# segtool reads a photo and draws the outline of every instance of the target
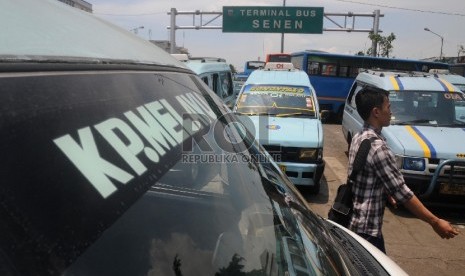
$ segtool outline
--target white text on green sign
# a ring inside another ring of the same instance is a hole
[[[251,32],[274,33],[322,33],[323,25],[323,8],[315,7],[269,7],[247,6],[240,7],[234,6],[223,6],[223,32]]]

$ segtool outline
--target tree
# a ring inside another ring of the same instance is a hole
[[[465,46],[463,45],[458,45],[458,50],[457,59],[457,63],[459,63],[460,58],[460,54],[463,53],[465,53]]]
[[[368,36],[371,41],[376,43],[378,51],[376,56],[380,57],[389,57],[390,53],[393,51],[393,47],[392,43],[396,38],[396,36],[392,33],[389,35],[384,37],[379,34],[375,34],[371,31]],[[372,56],[373,50],[372,48],[371,48],[367,50],[367,55]]]

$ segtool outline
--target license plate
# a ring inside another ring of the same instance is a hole
[[[465,185],[461,184],[449,183],[440,183],[439,189],[439,193],[441,194],[454,195],[465,195]]]
[[[286,166],[284,165],[279,165],[279,167],[283,173],[286,173]]]

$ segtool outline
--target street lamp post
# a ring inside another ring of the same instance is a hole
[[[443,40],[444,40],[443,36],[440,35],[430,30],[429,28],[425,27],[424,30],[432,33],[436,35],[441,38],[441,47],[439,59],[442,60],[443,56]]]
[[[285,52],[284,51],[284,33],[281,33],[281,53]],[[283,7],[287,6],[286,5],[286,0],[283,0]]]

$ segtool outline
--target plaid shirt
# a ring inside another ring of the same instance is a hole
[[[384,211],[388,194],[392,196],[397,202],[401,204],[412,198],[413,192],[408,188],[400,171],[397,166],[395,155],[389,148],[383,136],[371,126],[365,124],[362,131],[358,133],[353,137],[349,153],[349,162],[348,175],[350,175],[352,168],[352,164],[361,142],[372,137],[379,138],[371,142],[371,146],[364,169],[357,174],[355,181],[352,187],[354,204],[354,212],[349,227],[353,232],[367,234],[376,237],[380,237],[383,220]]]

